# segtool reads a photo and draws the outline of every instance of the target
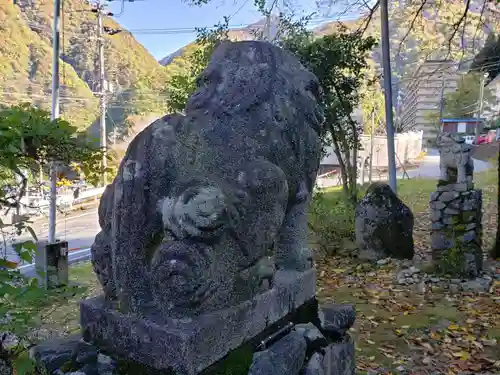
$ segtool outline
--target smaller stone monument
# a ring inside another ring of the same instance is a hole
[[[414,224],[414,217],[409,207],[402,202],[387,184],[380,182],[376,182],[370,185],[365,196],[358,203],[355,212],[355,221],[356,241],[359,251],[358,258],[365,260],[377,260],[389,257],[400,259],[412,259],[414,255],[413,228]]]
[[[441,174],[436,191],[431,194],[430,198],[431,220],[432,224],[431,231],[431,244],[434,263],[443,271],[469,277],[476,277],[482,267],[482,251],[481,247],[482,233],[482,190],[474,189],[473,178],[473,162],[470,156],[471,148],[462,137],[443,132],[438,138],[437,142],[440,154],[440,166]]]

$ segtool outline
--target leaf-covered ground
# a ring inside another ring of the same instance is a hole
[[[396,274],[401,268],[402,262],[393,262],[383,265],[357,263],[344,256],[328,256],[318,262],[319,281],[318,296],[320,300],[354,304],[358,312],[357,321],[350,333],[356,338],[358,373],[453,374],[462,372],[485,373],[500,373],[500,277],[495,279],[489,293],[477,294],[462,292],[452,293],[437,286],[418,291],[415,285],[404,286],[396,283]],[[424,269],[428,265],[430,246],[430,235],[428,229],[430,224],[428,207],[429,195],[435,188],[435,180],[414,179],[400,182],[398,193],[415,214],[415,225],[414,234],[416,253],[414,264]],[[496,172],[490,171],[476,175],[476,187],[483,189],[483,223],[484,229],[483,242],[485,254],[493,244],[497,221],[496,186]],[[487,266],[491,273],[500,274],[500,265],[490,261]]]
[[[334,301],[338,303],[352,303],[357,307],[357,321],[350,333],[356,338],[358,371],[364,372],[370,369],[385,373],[397,371],[415,374],[454,374],[465,371],[482,372],[500,371],[500,279],[493,283],[491,293],[476,295],[464,293],[451,294],[436,287],[423,293],[417,292],[414,286],[403,286],[395,284],[395,276],[399,263],[391,263],[379,267],[365,264],[354,264],[343,258],[332,258],[318,264],[319,277],[318,296],[321,301]]]

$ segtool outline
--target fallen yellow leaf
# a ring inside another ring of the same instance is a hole
[[[434,332],[431,332],[430,335],[431,338],[437,340],[441,338],[441,337],[438,333]]]
[[[346,271],[345,269],[336,268],[336,269],[331,270],[335,273],[342,273]]]
[[[469,357],[470,356],[469,353],[462,351],[458,352],[453,352],[452,355],[456,358],[460,358],[462,360],[467,360]]]
[[[449,330],[455,330],[459,329],[459,326],[454,324],[450,325],[448,327]]]

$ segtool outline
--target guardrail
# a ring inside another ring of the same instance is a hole
[[[105,188],[92,188],[84,191],[75,199],[72,194],[62,194],[57,196],[57,205],[59,209],[66,210],[71,210],[81,204],[89,202],[93,200],[97,201],[104,192]],[[32,219],[35,219],[48,216],[49,200],[40,200],[37,206],[31,206],[31,212],[25,212],[24,214],[31,216]],[[11,210],[8,215],[0,211],[0,220],[5,223],[10,223],[12,215]]]

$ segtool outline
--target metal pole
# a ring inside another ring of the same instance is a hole
[[[102,166],[104,170],[107,166],[107,143],[106,120],[106,98],[105,75],[104,55],[103,22],[103,8],[101,4],[98,4],[97,14],[98,20],[98,32],[99,54],[99,61],[100,95],[100,107],[101,111],[100,122],[100,146],[103,151]],[[107,174],[105,170],[103,172],[103,186],[107,186]]]
[[[487,72],[481,76],[480,85],[479,106],[478,111],[478,115],[475,132],[476,139],[476,143],[479,137],[480,133],[479,124],[480,124],[483,107],[484,88],[485,84],[485,80],[487,76]]]
[[[370,131],[370,146],[369,173],[369,177],[368,175],[369,182],[371,185],[372,179],[373,159],[374,138],[375,118],[375,112],[373,108],[372,113],[372,121]]]
[[[40,162],[39,167],[39,182],[40,184],[39,189],[40,197],[43,198],[43,166]]]
[[[52,95],[51,120],[53,121],[59,118],[59,75],[60,35],[60,22],[61,0],[54,0],[53,38],[53,56],[52,79]],[[49,217],[49,226],[48,241],[50,245],[56,242],[55,233],[56,235],[56,208],[57,188],[56,184],[57,180],[56,162],[52,161],[50,165],[50,194]]]
[[[445,84],[444,73],[443,71],[441,92],[440,107],[440,117],[439,121],[441,124],[441,120],[443,116],[444,110],[444,92]]]
[[[390,53],[389,28],[388,19],[388,0],[380,0],[381,18],[382,44],[382,57],[384,84],[385,107],[386,115],[387,148],[388,154],[389,184],[394,193],[397,194],[396,168],[394,139],[395,135],[393,120],[392,101],[392,81],[391,76]]]

